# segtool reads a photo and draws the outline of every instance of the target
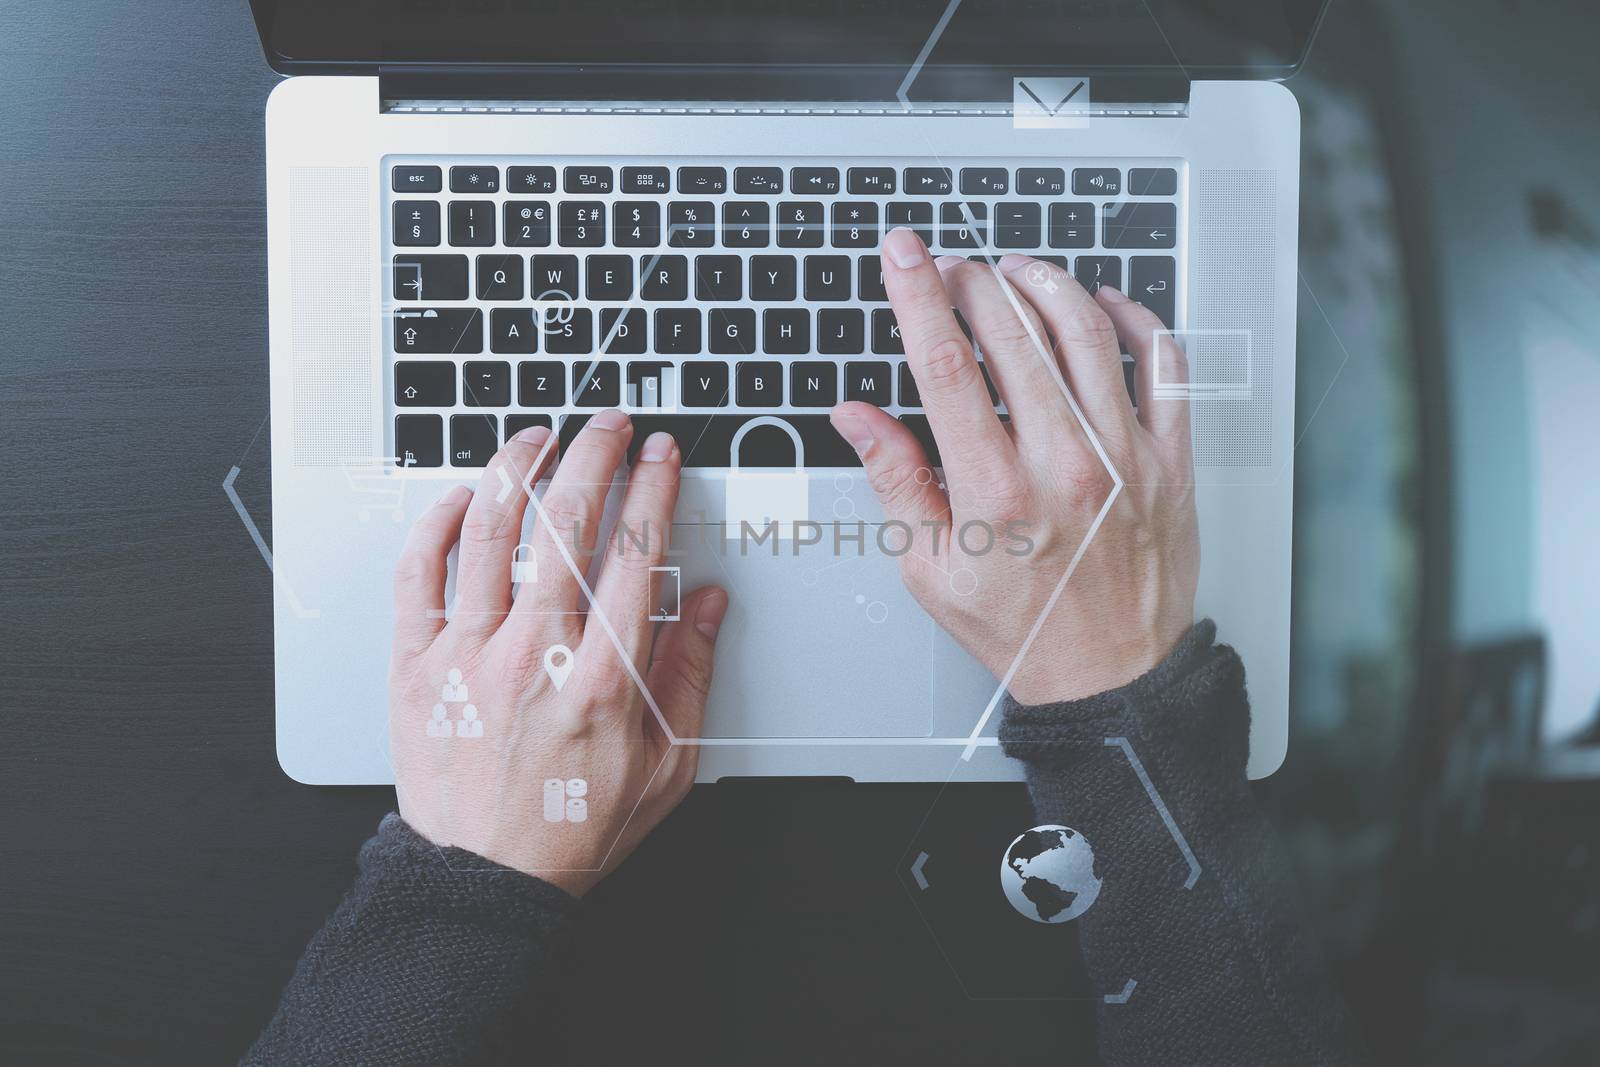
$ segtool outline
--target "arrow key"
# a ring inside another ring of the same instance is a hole
[[[398,362],[394,364],[394,395],[396,407],[450,407],[455,405],[455,382],[457,371],[454,362]]]
[[[1174,248],[1176,244],[1176,205],[1171,202],[1124,202],[1107,205],[1103,216],[1104,244],[1107,249],[1125,248],[1140,249]]]
[[[1156,314],[1168,329],[1174,329],[1175,307],[1175,258],[1168,256],[1131,256],[1130,261],[1130,285],[1127,294]]]

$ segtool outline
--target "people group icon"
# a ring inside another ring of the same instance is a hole
[[[451,668],[448,672],[446,681],[441,690],[441,701],[433,706],[431,716],[426,725],[426,735],[431,738],[482,738],[484,729],[477,707],[468,701],[468,690],[460,668]],[[449,720],[446,704],[463,703],[460,720]]]

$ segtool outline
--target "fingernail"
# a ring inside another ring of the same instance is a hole
[[[864,454],[873,442],[874,438],[870,428],[863,419],[851,412],[832,412],[830,418],[837,432],[860,454]]]
[[[646,462],[663,462],[670,457],[675,441],[671,434],[663,431],[658,431],[649,435],[639,453],[639,460]]]
[[[1015,253],[1011,253],[1004,256],[999,260],[998,265],[1004,271],[1009,271],[1021,268],[1031,262],[1030,257]]]
[[[904,228],[895,228],[885,237],[884,250],[897,268],[908,269],[927,261],[927,251],[921,239],[911,230]]]
[[[587,425],[610,431],[617,431],[627,428],[630,424],[630,420],[626,414],[616,409],[607,409],[594,416]]]
[[[712,591],[703,598],[697,610],[694,624],[697,630],[708,639],[714,639],[725,616],[729,604],[727,594],[718,588]]]
[[[1122,292],[1119,289],[1102,284],[1098,289],[1096,295],[1103,298],[1108,302],[1115,304],[1120,304],[1129,302],[1129,298]]]
[[[512,440],[519,442],[536,445],[542,444],[551,432],[550,428],[536,425],[525,428],[514,435]]]
[[[966,262],[964,257],[957,255],[944,255],[935,260],[935,266],[941,273]]]

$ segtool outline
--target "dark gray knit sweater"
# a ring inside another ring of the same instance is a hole
[[[1086,969],[1099,988],[1118,989],[1130,976],[1138,982],[1127,1001],[1099,1007],[1098,1042],[1104,1062],[1121,1067],[1168,1064],[1319,1065],[1366,1063],[1347,1015],[1315,950],[1294,922],[1275,841],[1246,787],[1249,715],[1241,662],[1205,621],[1192,628],[1167,660],[1128,686],[1079,701],[1036,707],[1007,702],[1000,735],[1005,752],[1023,762],[1038,819],[1072,826],[1094,842],[1099,875],[1115,886],[1077,921]],[[309,945],[269,1026],[242,1061],[248,1065],[328,1064],[447,1065],[523,1063],[535,1043],[543,1063],[566,1062],[557,991],[575,900],[541,880],[493,865],[469,853],[433,847],[391,814],[362,849],[356,886]],[[1201,870],[1189,889],[1191,868],[1136,773],[1128,748],[1149,776]]]

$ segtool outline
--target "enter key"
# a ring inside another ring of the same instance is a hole
[[[1170,256],[1132,256],[1130,260],[1130,281],[1127,294],[1157,315],[1169,330],[1175,329],[1175,258]]]

